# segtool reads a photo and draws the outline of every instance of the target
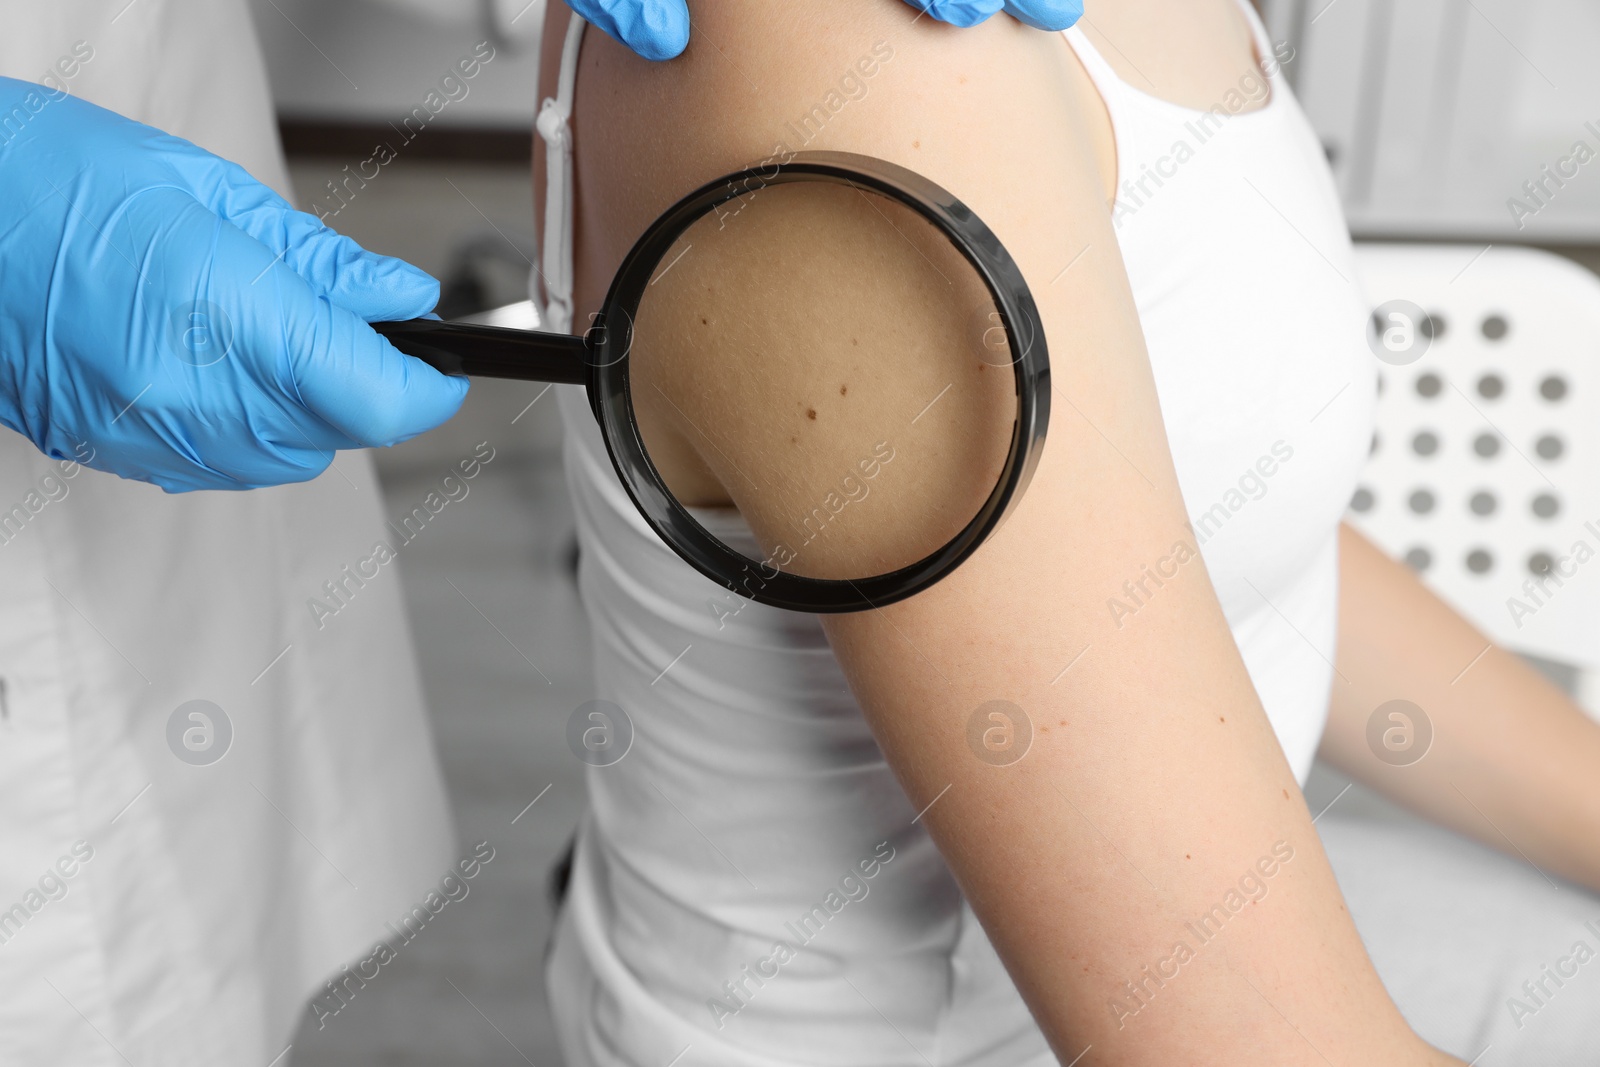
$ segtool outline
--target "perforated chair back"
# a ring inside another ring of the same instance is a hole
[[[1600,278],[1554,254],[1518,248],[1364,243],[1356,249],[1360,282],[1374,312],[1368,336],[1380,358],[1380,393],[1373,451],[1347,516],[1358,529],[1419,572],[1431,587],[1500,645],[1590,671],[1600,665]]]

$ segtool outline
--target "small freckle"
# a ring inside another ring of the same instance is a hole
[[[1219,722],[1225,723],[1225,717],[1223,717],[1219,716]]]
[[[798,444],[798,438],[793,436],[792,435],[791,440],[791,444]]]
[[[1289,799],[1289,794],[1288,794],[1286,789],[1285,788],[1282,792],[1285,799]]]
[[[913,149],[920,149],[920,140],[913,140]]]
[[[968,80],[966,76],[959,76],[958,83],[963,85],[967,83]]]
[[[1190,854],[1186,854],[1185,859],[1186,857],[1186,860],[1192,858]]]
[[[1059,723],[1060,726],[1064,727],[1068,725],[1067,720],[1061,720]]]
[[[847,385],[841,384],[839,392],[841,396],[847,395]]]
[[[857,338],[852,338],[852,346],[858,346],[859,342]]]
[[[817,419],[817,411],[813,408],[808,408],[806,414],[808,419],[813,420]]]
[[[708,325],[708,321],[705,317],[701,319],[703,325]]]
[[[977,365],[977,369],[981,374],[985,369],[986,365],[981,362]]]

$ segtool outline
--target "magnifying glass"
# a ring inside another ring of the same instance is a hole
[[[584,385],[619,479],[649,525],[679,556],[714,581],[756,602],[813,613],[858,611],[908,598],[950,574],[996,530],[1022,496],[1043,448],[1049,409],[1048,354],[1037,307],[1019,269],[995,235],[966,205],[926,178],[881,160],[845,153],[810,152],[717,179],[683,198],[653,223],[627,254],[593,323],[582,337],[430,320],[373,323],[398,348],[447,373]]]

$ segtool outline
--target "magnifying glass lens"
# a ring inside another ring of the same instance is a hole
[[[767,186],[746,180],[746,191],[694,222],[658,262],[634,317],[629,358],[629,394],[646,452],[665,485],[711,535],[752,562],[805,578],[856,580],[886,574],[925,560],[955,540],[993,495],[1013,447],[1019,400],[1008,328],[980,275],[940,229],[900,202],[856,185],[812,180]]]

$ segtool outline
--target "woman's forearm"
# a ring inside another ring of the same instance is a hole
[[[1550,873],[1600,889],[1600,727],[1561,691],[1515,655],[1496,646],[1432,592],[1409,570],[1347,525],[1341,528],[1340,618],[1332,708],[1320,754],[1346,773],[1414,810]],[[1420,759],[1405,749],[1431,729],[1431,743]],[[1369,722],[1377,712],[1382,723],[1369,744]],[[1384,749],[1382,730],[1392,730],[1393,749]],[[1401,705],[1378,710],[1394,700],[1409,701],[1420,713]]]

